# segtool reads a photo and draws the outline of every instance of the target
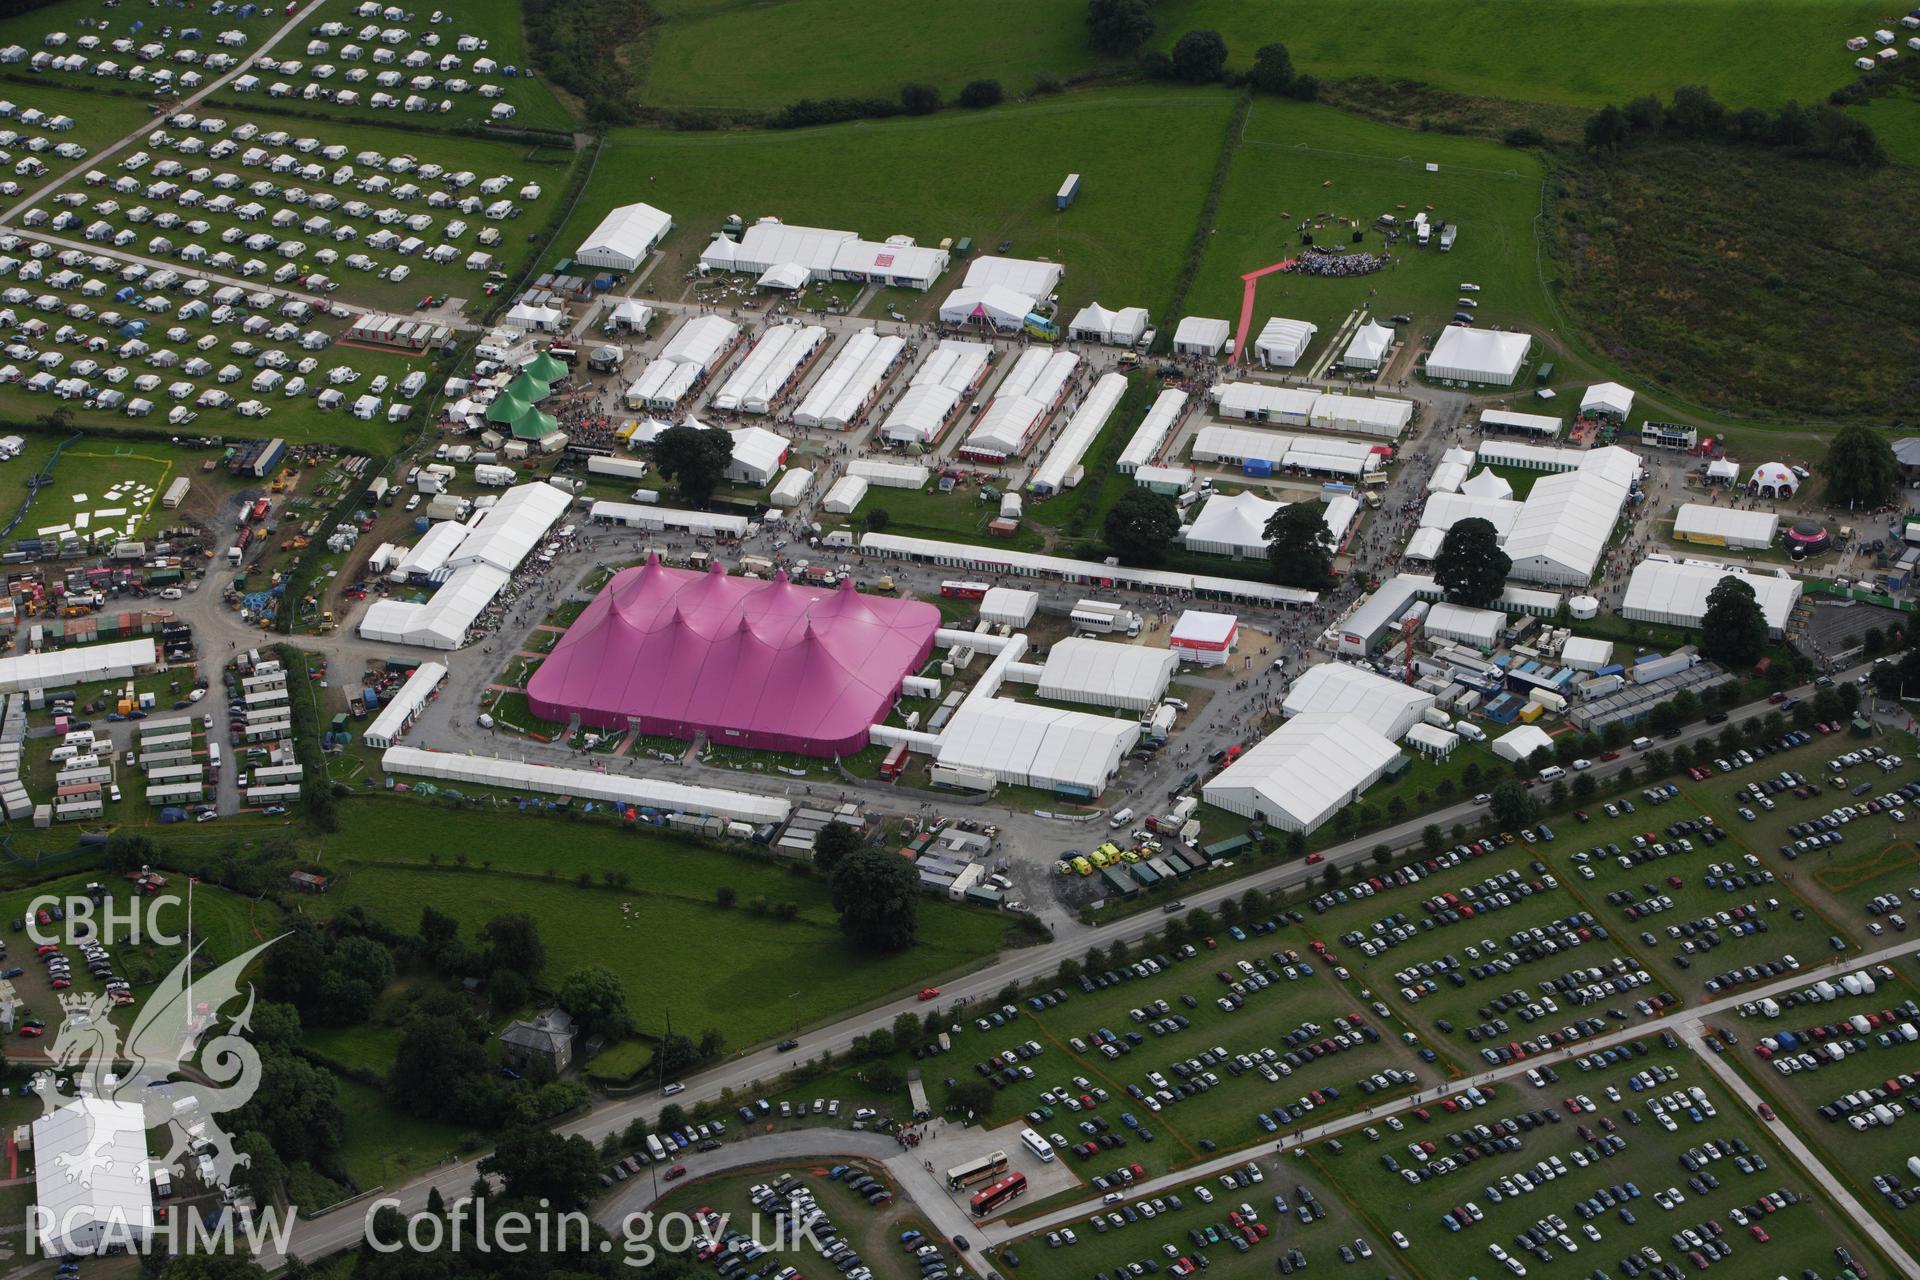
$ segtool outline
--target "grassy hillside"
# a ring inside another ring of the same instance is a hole
[[[1910,302],[1920,284],[1920,251],[1910,237],[1889,234],[1888,213],[1920,203],[1920,171],[1899,164],[1868,176],[1770,151],[1675,145],[1632,150],[1610,164],[1570,168],[1551,223],[1556,270],[1566,281],[1561,297],[1580,328],[1617,363],[1717,409],[1822,416],[1863,416],[1883,421],[1908,418],[1920,384],[1920,323]]]
[[[1817,100],[1853,76],[1843,40],[1882,24],[1888,11],[1860,0],[1807,4],[1794,0],[1561,0],[1286,0],[1165,0],[1157,6],[1157,47],[1167,48],[1185,30],[1212,27],[1226,36],[1234,66],[1245,67],[1262,43],[1285,41],[1299,67],[1325,79],[1358,76],[1419,80],[1455,92],[1528,101],[1593,105],[1703,80],[1733,105]],[[951,95],[977,75],[1000,79],[1010,93],[1024,91],[1042,71],[1066,78],[1102,68],[1084,43],[1084,4],[1063,0],[1037,5],[984,0],[965,5],[907,5],[866,0],[657,0],[664,21],[654,37],[644,99],[648,105],[771,108],[805,97],[893,95],[905,81],[933,82]]]

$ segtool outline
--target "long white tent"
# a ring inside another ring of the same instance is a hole
[[[881,335],[871,328],[856,332],[835,356],[823,374],[814,383],[793,414],[795,424],[804,428],[849,429],[873,403],[880,387],[905,350],[905,339],[895,334]]]
[[[921,464],[896,462],[880,459],[861,458],[850,461],[846,468],[846,474],[864,479],[872,486],[907,489],[920,489],[925,487],[931,478],[931,469]]]
[[[826,342],[828,333],[822,325],[781,325],[770,326],[714,395],[710,405],[717,411],[764,415],[771,412],[803,367]]]
[[[1781,636],[1803,589],[1800,582],[1784,573],[1756,572],[1704,560],[1677,560],[1653,555],[1635,567],[1619,613],[1628,619],[1685,627],[1699,627],[1704,619],[1709,594],[1722,580],[1730,577],[1746,583],[1752,590],[1772,636]]]
[[[1128,379],[1121,373],[1109,372],[1098,379],[1084,401],[1076,408],[1068,423],[1029,480],[1029,486],[1037,494],[1050,494],[1070,486],[1069,480],[1126,393]]]
[[[143,1252],[155,1222],[144,1104],[82,1095],[31,1122],[31,1137],[34,1162],[34,1214],[29,1216],[30,1248],[57,1257],[101,1254],[110,1249]]]
[[[974,697],[964,702],[947,724],[935,760],[941,767],[989,772],[1001,783],[1075,792],[1088,797],[1100,795],[1117,771],[1127,752],[1140,740],[1138,720],[1112,718],[996,697]]]
[[[1679,508],[1674,525],[1674,536],[1676,540],[1730,548],[1765,548],[1771,546],[1778,534],[1779,516],[1777,511],[1743,510],[1698,503],[1686,503]]]
[[[411,726],[432,695],[447,678],[449,669],[443,664],[430,661],[419,664],[397,692],[388,700],[363,736],[364,745],[377,749],[391,747]]]
[[[702,536],[744,537],[751,522],[746,516],[670,508],[647,504],[595,500],[589,510],[589,518],[597,523],[618,524],[624,527],[660,531],[671,529]]]
[[[737,242],[725,236],[716,237],[702,254],[701,265],[708,270],[750,274],[759,277],[777,268],[797,268],[802,282],[841,279],[881,283],[927,291],[950,262],[946,250],[915,245],[909,237],[895,236],[884,242],[865,241],[853,232],[794,225],[767,218],[745,228]]]
[[[1195,433],[1191,454],[1194,461],[1220,463],[1238,467],[1250,461],[1265,462],[1274,468],[1356,479],[1381,467],[1382,457],[1374,444],[1323,436],[1286,434],[1247,428],[1207,426]]]
[[[1512,385],[1526,361],[1532,345],[1532,338],[1524,332],[1490,330],[1449,325],[1441,332],[1426,360],[1425,373],[1428,378],[1481,384]]]
[[[1366,397],[1241,381],[1215,385],[1210,391],[1222,416],[1290,426],[1354,431],[1391,439],[1402,435],[1411,422],[1414,407],[1411,401],[1389,397]]]
[[[1356,802],[1401,754],[1394,744],[1356,716],[1313,712],[1295,717],[1251,747],[1233,764],[1203,784],[1204,801],[1245,817],[1256,817],[1281,830],[1310,833],[1345,805]]]
[[[1188,400],[1188,393],[1175,387],[1161,391],[1119,457],[1117,467],[1121,474],[1131,474],[1152,461],[1172,435]]]
[[[1116,584],[1144,591],[1172,594],[1185,593],[1204,599],[1223,599],[1272,607],[1310,606],[1320,598],[1316,592],[1245,579],[1219,577],[1071,559],[1039,553],[881,533],[865,533],[859,541],[863,553],[925,562],[980,573],[1003,573],[1017,576],[1057,578],[1069,582],[1101,585]]]
[[[1177,656],[1169,649],[1070,636],[1054,644],[1049,650],[1038,685],[1040,696],[1051,700],[1083,703],[1139,711],[1155,705],[1165,692],[1177,665]]]
[[[123,678],[156,664],[158,657],[156,643],[150,636],[134,639],[0,658],[0,692],[11,692]]]
[[[619,207],[609,212],[580,245],[574,255],[575,263],[625,272],[633,272],[674,226],[670,214],[644,203],[636,203]]]
[[[1300,675],[1289,688],[1282,705],[1283,714],[1289,717],[1312,714],[1328,714],[1354,717],[1391,742],[1399,740],[1436,703],[1432,693],[1381,676],[1359,666],[1343,663],[1320,663]]]
[[[1495,430],[1535,436],[1550,440],[1556,438],[1564,425],[1559,418],[1546,415],[1524,413],[1495,409],[1488,409],[1481,412],[1480,421],[1483,430]]]
[[[774,797],[705,786],[695,786],[642,777],[544,765],[498,758],[393,746],[384,751],[380,766],[387,773],[555,795],[756,824],[785,822],[792,809],[788,801]]]

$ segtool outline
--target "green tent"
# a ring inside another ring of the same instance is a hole
[[[515,396],[511,391],[498,397],[488,406],[485,415],[486,421],[503,425],[510,424],[523,415],[531,407],[528,402]]]
[[[530,361],[522,370],[523,376],[528,376],[547,383],[558,381],[566,377],[570,371],[566,363],[549,353],[543,352]]]
[[[543,412],[532,406],[528,406],[521,415],[512,421],[512,433],[517,440],[537,441],[557,429],[557,420],[553,415]]]
[[[515,398],[526,404],[534,404],[548,397],[552,393],[547,383],[529,374],[524,372],[507,387],[505,394]]]

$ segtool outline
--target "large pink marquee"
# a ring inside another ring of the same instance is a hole
[[[534,715],[563,723],[576,714],[585,726],[688,738],[703,733],[716,743],[824,756],[853,754],[868,745],[868,727],[884,718],[905,677],[925,663],[941,620],[938,610],[924,602],[861,595],[845,580],[833,591],[794,585],[782,572],[769,581],[729,576],[717,562],[706,574],[670,569],[651,556],[645,566],[621,571],[586,609],[532,678],[527,691]]]

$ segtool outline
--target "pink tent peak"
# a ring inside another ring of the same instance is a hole
[[[823,756],[851,754],[867,746],[869,726],[883,719],[905,676],[917,670],[929,656],[941,615],[925,602],[864,596],[844,582],[832,592],[803,587],[778,574],[770,581],[730,576],[718,563],[704,574],[670,569],[651,556],[645,565],[620,572],[588,607],[532,678],[527,692],[534,715],[563,722],[577,713],[586,726],[620,729],[637,719],[641,732],[688,738],[704,733],[716,742]]]

